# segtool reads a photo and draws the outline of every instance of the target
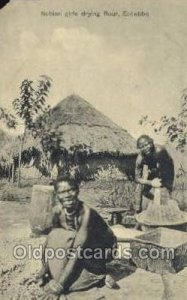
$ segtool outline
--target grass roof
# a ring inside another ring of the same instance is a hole
[[[82,98],[76,95],[72,95],[59,102],[52,110],[48,125],[48,130],[54,131],[61,139],[60,146],[68,149],[74,146],[83,144],[88,146],[92,151],[94,153],[106,152],[113,153],[118,153],[126,155],[137,154],[135,139],[124,129],[116,124],[102,113],[95,109],[92,105]]]

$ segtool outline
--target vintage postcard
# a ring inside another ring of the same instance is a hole
[[[0,160],[0,299],[15,300],[105,299],[148,300],[185,300],[187,296],[187,121],[187,4],[185,0],[70,0],[6,0],[0,2]]]

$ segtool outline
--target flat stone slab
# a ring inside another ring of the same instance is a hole
[[[131,228],[127,228],[120,224],[115,224],[117,225],[114,225],[110,227],[115,235],[119,243],[120,242],[125,242],[133,240],[134,238],[142,234],[142,232],[138,230]]]

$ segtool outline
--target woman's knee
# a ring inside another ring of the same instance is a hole
[[[54,228],[49,234],[47,238],[47,246],[52,245],[58,245],[58,246],[63,244],[70,239],[74,239],[75,235],[75,233],[70,231],[68,231],[62,228]]]

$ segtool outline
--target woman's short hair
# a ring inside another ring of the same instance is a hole
[[[58,185],[62,182],[67,182],[73,189],[78,190],[79,190],[79,182],[74,178],[66,175],[62,175],[58,177],[57,178],[54,182],[54,188],[56,192],[58,188]]]
[[[137,148],[139,148],[139,146],[140,140],[144,139],[148,141],[152,144],[154,144],[154,142],[152,138],[150,136],[146,135],[141,135],[137,140]]]

